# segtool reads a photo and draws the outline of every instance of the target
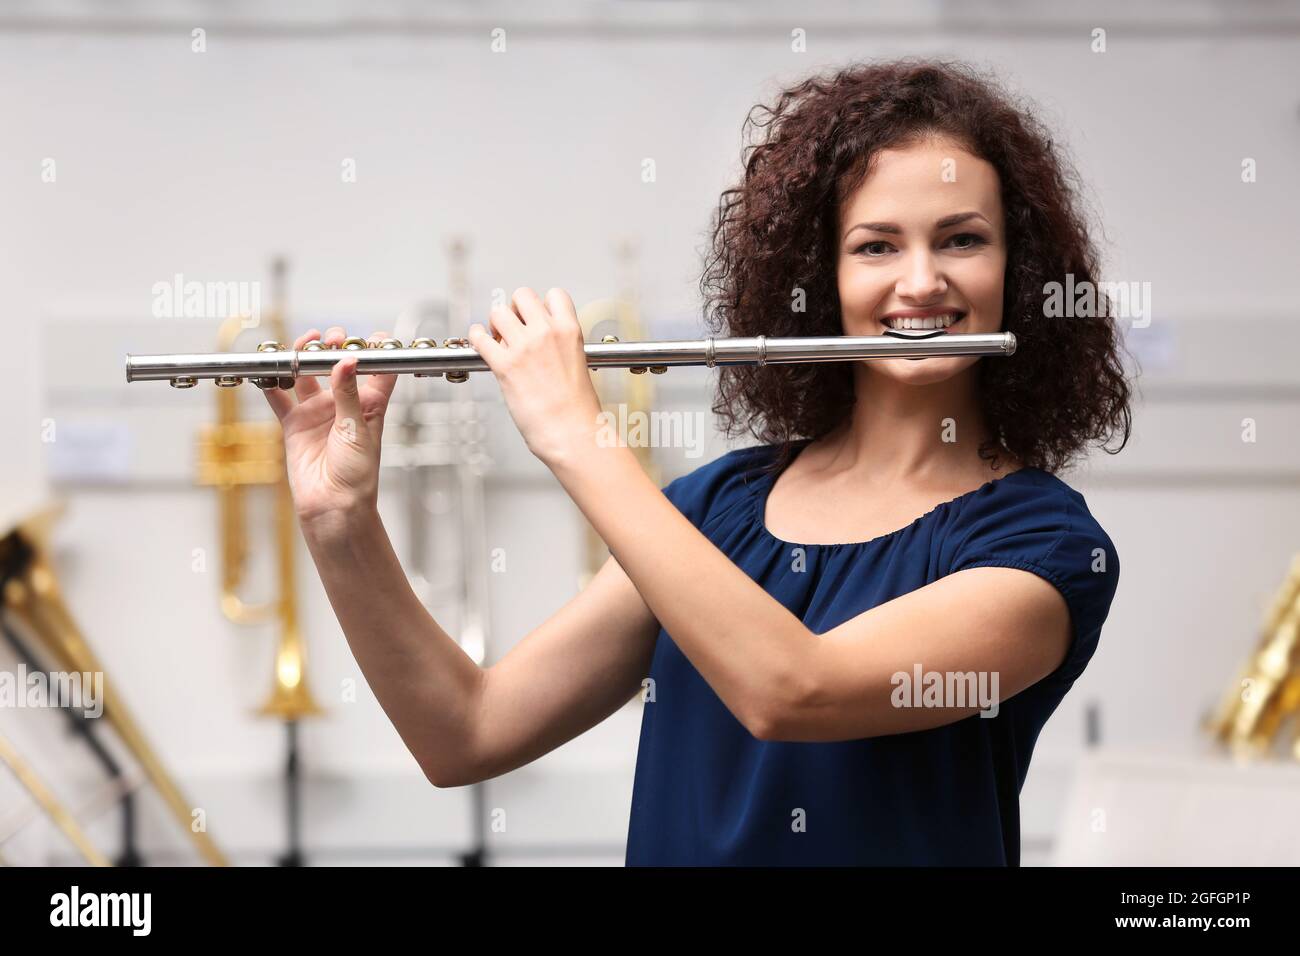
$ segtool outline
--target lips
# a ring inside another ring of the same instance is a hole
[[[966,318],[967,313],[956,310],[952,312],[927,316],[916,316],[888,318],[881,319],[881,324],[887,329],[894,331],[929,333],[939,330],[947,332]]]

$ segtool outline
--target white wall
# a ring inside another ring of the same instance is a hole
[[[658,337],[685,337],[697,328],[699,254],[718,195],[738,173],[741,125],[748,108],[806,73],[864,57],[940,53],[989,65],[1032,99],[1071,151],[1105,225],[1106,278],[1151,282],[1154,320],[1131,339],[1148,370],[1135,440],[1122,456],[1072,477],[1122,553],[1124,579],[1093,666],[1044,732],[1024,796],[1026,864],[1046,859],[1083,736],[1085,702],[1101,707],[1103,740],[1162,750],[1199,750],[1197,723],[1253,645],[1255,622],[1299,542],[1295,292],[1300,17],[1280,5],[1102,4],[1093,15],[1044,12],[1029,4],[921,5],[739,5],[704,3],[412,4],[338,2],[265,8],[259,4],[14,4],[0,11],[0,281],[4,290],[0,446],[9,503],[35,493],[60,452],[41,440],[42,427],[109,452],[100,477],[69,471],[56,488],[70,501],[55,550],[68,600],[157,747],[210,816],[212,831],[240,862],[262,862],[278,849],[278,730],[249,716],[269,680],[270,633],[237,631],[218,616],[215,574],[191,571],[193,548],[216,548],[214,496],[191,482],[192,435],[211,413],[211,392],[122,382],[123,353],[212,349],[214,322],[150,319],[153,283],[172,278],[261,281],[273,253],[289,255],[294,328],[345,317],[361,333],[383,325],[412,301],[445,294],[444,239],[469,236],[475,319],[483,319],[492,290],[563,285],[579,304],[617,292],[613,242],[638,239],[641,307]],[[331,714],[304,730],[309,846],[323,859],[436,860],[467,839],[468,792],[430,789],[367,690],[354,705],[339,701],[340,680],[360,676],[302,550],[300,579],[314,686]],[[488,805],[509,813],[501,848],[621,863],[640,709],[631,704],[590,734],[488,787]],[[524,447],[497,403],[489,537],[511,563],[491,581],[494,659],[573,595],[580,542],[576,511]],[[4,724],[75,804],[81,755],[26,713]],[[659,380],[665,406],[707,408],[709,376],[691,371]],[[65,851],[40,823],[4,851],[34,860]],[[660,458],[667,478],[700,464],[666,448]],[[22,803],[16,788],[1,780],[0,823]],[[402,504],[388,485],[382,503],[395,537]],[[180,849],[158,814],[150,815],[159,845]],[[1258,183],[1240,182],[1242,158],[1258,161]],[[1243,417],[1259,421],[1258,442],[1240,441]],[[191,28],[207,29],[207,52],[191,52]],[[808,53],[791,52],[792,29],[806,29]],[[1095,26],[1107,28],[1107,53],[1090,50]],[[357,183],[340,182],[343,159],[356,159]],[[495,27],[506,30],[506,53],[489,52]],[[56,160],[57,182],[41,182],[44,159]],[[643,159],[655,160],[658,181],[642,182]],[[111,846],[111,813],[93,831]],[[495,402],[491,382],[475,382],[475,395]]]

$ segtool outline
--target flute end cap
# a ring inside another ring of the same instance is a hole
[[[1014,333],[1008,332],[1005,333],[1006,339],[1005,354],[1009,356],[1015,354],[1017,349],[1017,341]]]

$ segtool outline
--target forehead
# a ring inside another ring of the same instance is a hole
[[[948,213],[973,210],[983,213],[996,225],[1001,217],[1000,181],[996,170],[990,163],[951,141],[930,139],[905,147],[882,150],[876,154],[867,176],[843,199],[842,216],[847,225],[862,221],[891,221],[907,226],[928,226]]]

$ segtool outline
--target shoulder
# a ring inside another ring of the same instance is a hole
[[[671,481],[661,489],[667,498],[689,519],[698,527],[705,519],[750,494],[764,477],[763,467],[770,461],[775,452],[775,445],[760,445],[731,450]]]
[[[1036,468],[1016,471],[983,486],[963,500],[954,518],[947,562],[950,574],[970,568],[996,566],[1017,568],[1036,574],[1053,584],[1063,596],[1071,613],[1074,635],[1071,653],[1061,673],[1072,681],[1087,663],[1118,586],[1120,570],[1119,556],[1113,540],[1091,511],[1084,496],[1059,477]]]
[[[1020,549],[1043,560],[1079,541],[1104,547],[1108,552],[1114,553],[1113,541],[1091,511],[1083,495],[1056,475],[1036,468],[1024,468],[989,482],[960,501],[954,520],[955,539],[958,543],[954,557],[975,558],[984,550],[1003,552],[1009,549]]]

